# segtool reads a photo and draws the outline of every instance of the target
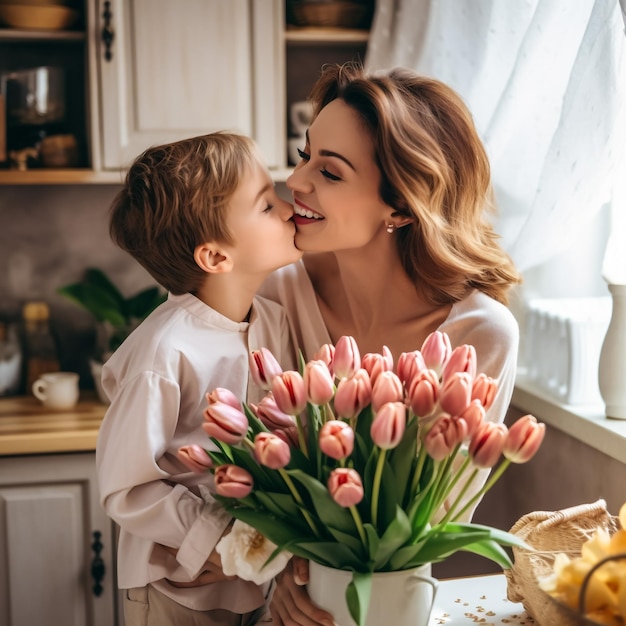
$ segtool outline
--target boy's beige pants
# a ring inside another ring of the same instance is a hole
[[[145,587],[129,589],[124,591],[124,610],[125,626],[170,626],[174,625],[195,626],[252,626],[256,624],[271,624],[272,622],[266,607],[242,615],[221,609],[202,611],[190,609],[176,602],[149,585]]]

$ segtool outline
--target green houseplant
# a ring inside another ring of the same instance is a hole
[[[56,292],[65,297],[91,314],[97,323],[97,344],[94,356],[90,363],[91,370],[100,398],[108,403],[100,388],[100,375],[102,365],[136,327],[160,304],[168,297],[158,286],[148,287],[126,298],[102,269],[87,268],[82,281],[59,287]]]

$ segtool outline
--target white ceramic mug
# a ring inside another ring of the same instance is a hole
[[[53,409],[69,409],[77,404],[79,397],[79,374],[72,372],[53,372],[44,374],[32,384],[32,393],[42,402],[45,407]]]

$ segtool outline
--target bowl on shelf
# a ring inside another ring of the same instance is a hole
[[[288,23],[299,26],[343,28],[369,28],[372,17],[372,4],[366,1],[358,2],[327,0],[289,0],[287,4],[287,19]]]
[[[75,23],[78,17],[78,11],[62,5],[38,3],[22,4],[0,2],[0,23],[13,28],[29,30],[60,30],[69,28]]]

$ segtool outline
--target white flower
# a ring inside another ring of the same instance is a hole
[[[251,581],[258,585],[265,583],[276,576],[279,572],[283,570],[292,555],[288,552],[283,551],[264,567],[264,565],[277,546],[266,538],[255,529],[240,520],[235,520],[231,532],[225,536],[218,542],[216,549],[221,557],[223,573],[228,576],[235,575],[242,579]]]

